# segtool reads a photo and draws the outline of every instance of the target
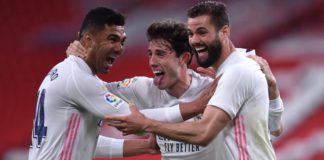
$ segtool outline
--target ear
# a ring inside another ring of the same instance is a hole
[[[93,35],[91,33],[87,32],[85,32],[83,36],[82,36],[80,40],[83,44],[85,48],[87,48],[91,47],[92,44],[94,39],[93,40]]]
[[[191,57],[190,53],[188,52],[183,53],[180,57],[180,60],[181,64],[187,65],[187,64],[189,61]]]
[[[220,31],[219,31],[221,38],[225,39],[223,38],[229,38],[230,36],[230,27],[228,25],[224,25]]]

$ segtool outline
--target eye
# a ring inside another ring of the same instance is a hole
[[[148,56],[151,57],[152,55],[152,53],[149,49],[148,54]]]
[[[124,46],[126,40],[124,38],[121,42],[121,45]]]
[[[164,57],[166,53],[163,51],[157,51],[156,54],[158,57]]]
[[[117,42],[117,38],[113,37],[110,37],[109,39],[112,43],[116,43]]]
[[[208,34],[208,31],[203,29],[199,30],[198,29],[197,34],[203,36]]]

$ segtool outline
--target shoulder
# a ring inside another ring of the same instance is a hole
[[[212,78],[204,76],[202,76],[198,73],[190,69],[188,69],[189,76],[190,75],[192,78],[192,84],[196,84],[194,83],[200,84],[197,86],[205,86],[211,83],[213,80]]]

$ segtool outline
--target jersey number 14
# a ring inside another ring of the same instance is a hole
[[[39,148],[42,142],[43,138],[45,138],[47,134],[47,128],[48,127],[44,126],[45,117],[44,116],[44,110],[45,92],[47,90],[43,89],[42,89],[40,93],[38,95],[38,102],[36,107],[36,111],[34,119],[33,137],[34,138],[37,140],[37,147]]]

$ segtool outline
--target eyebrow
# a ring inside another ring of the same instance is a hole
[[[120,39],[122,38],[118,35],[114,33],[109,33],[111,34],[107,34],[107,38],[111,38],[111,37]]]

